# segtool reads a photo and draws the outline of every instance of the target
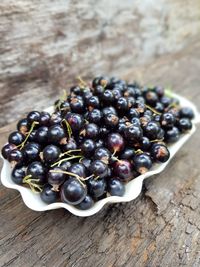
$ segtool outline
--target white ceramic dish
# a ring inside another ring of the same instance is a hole
[[[60,208],[64,208],[73,214],[77,216],[85,217],[93,215],[102,209],[105,204],[110,203],[114,203],[127,202],[131,201],[137,197],[141,192],[142,188],[143,180],[151,176],[162,172],[176,153],[183,145],[192,135],[196,129],[195,124],[200,122],[200,116],[195,106],[191,102],[184,98],[178,95],[174,94],[172,95],[179,99],[181,106],[187,106],[192,108],[195,114],[194,123],[192,130],[188,133],[182,136],[179,141],[169,147],[170,153],[171,154],[170,158],[166,163],[162,164],[154,164],[152,170],[144,174],[139,176],[126,184],[126,189],[125,193],[123,197],[111,196],[104,199],[100,200],[91,208],[85,211],[80,210],[70,205],[63,203],[59,202],[51,204],[45,204],[40,198],[39,194],[35,194],[29,189],[25,187],[16,184],[12,181],[11,176],[11,169],[10,165],[8,161],[3,159],[3,167],[1,173],[1,180],[3,185],[8,188],[14,189],[19,191],[25,204],[31,209],[37,211],[43,211],[56,209]],[[52,112],[53,110],[52,106],[45,111]]]

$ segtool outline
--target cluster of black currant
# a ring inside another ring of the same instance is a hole
[[[160,87],[145,88],[136,83],[128,83],[121,79],[102,77],[96,77],[89,86],[81,78],[78,85],[71,88],[69,95],[55,102],[55,109],[53,115],[46,112],[31,111],[26,118],[20,120],[17,125],[17,130],[9,135],[8,142],[2,149],[2,156],[9,161],[13,167],[12,178],[15,183],[27,185],[35,192],[40,192],[42,200],[47,203],[61,201],[75,206],[80,209],[88,209],[97,201],[110,195],[121,196],[126,192],[124,184],[137,176],[146,172],[152,167],[153,162],[166,162],[170,156],[166,143],[172,143],[177,141],[182,133],[189,131],[192,127],[193,111],[186,107],[180,107],[179,102],[170,95],[165,93],[164,89]]]

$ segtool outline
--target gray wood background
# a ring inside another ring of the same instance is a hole
[[[3,125],[15,120],[31,108],[43,108],[50,104],[64,88],[68,88],[78,74],[82,75],[86,80],[99,73],[107,73],[119,75],[130,80],[137,79],[145,83],[155,83],[170,86],[177,92],[189,98],[200,108],[200,0],[194,0],[110,1],[60,1],[40,0],[28,1],[0,0],[0,112],[0,124]],[[0,267],[7,267],[139,267],[200,267],[200,170],[199,166],[200,148],[199,125],[197,131],[187,144],[181,149],[165,171],[160,175],[146,179],[143,192],[137,199],[129,203],[106,206],[100,213],[89,218],[78,218],[61,209],[47,212],[35,212],[25,207],[19,194],[15,191],[0,186]],[[15,121],[13,123],[0,128],[0,147],[5,143],[9,132],[15,128]]]
[[[104,74],[117,75],[123,77],[131,69],[151,62],[153,65],[156,58],[180,51],[199,37],[200,29],[200,0],[150,0],[137,1],[127,0],[123,1],[117,0],[87,0],[83,1],[73,0],[0,0],[0,7],[0,126],[19,118],[30,109],[41,109],[51,104],[58,96],[63,88],[68,88],[78,75],[88,79],[98,74]],[[141,80],[145,77],[137,77]]]

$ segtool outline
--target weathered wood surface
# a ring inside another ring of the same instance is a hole
[[[146,180],[143,192],[136,200],[125,204],[118,204],[106,206],[102,211],[93,217],[85,218],[74,217],[63,209],[41,213],[29,210],[23,203],[18,192],[0,187],[0,267],[36,266],[59,267],[63,266],[76,267],[91,266],[100,267],[161,267],[176,267],[180,266],[195,267],[200,267],[200,173],[199,162],[200,154],[199,145],[200,139],[198,130],[191,139],[178,153],[174,159],[163,173],[153,178]],[[135,77],[145,82],[170,85],[178,92],[195,102],[200,110],[200,73],[200,42],[194,42],[191,46],[175,54],[161,57],[152,64],[144,65],[140,68],[133,69],[126,77],[130,78]],[[0,144],[4,143],[8,133],[13,125],[0,129]]]
[[[128,0],[124,1],[108,0],[95,1],[91,0],[80,1],[76,0],[36,0],[32,1],[14,0],[0,0],[0,7],[0,127],[18,118],[33,107],[41,109],[53,102],[64,87],[68,88],[78,74],[86,78],[99,74],[106,73],[118,75],[124,75],[131,68],[149,62],[162,55],[179,51],[194,41],[200,30],[200,0],[150,0],[136,1]]]

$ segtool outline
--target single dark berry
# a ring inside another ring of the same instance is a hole
[[[83,163],[74,163],[74,165],[73,163],[69,169],[69,172],[73,173],[79,176],[80,177],[81,177],[85,178],[86,176],[86,168]]]
[[[44,126],[42,126],[37,129],[34,137],[34,141],[35,141],[41,144],[46,144],[47,142],[48,127]]]
[[[172,99],[170,97],[164,96],[162,97],[161,97],[160,101],[164,106],[165,108],[169,106],[172,102]]]
[[[41,151],[41,148],[39,144],[38,143],[30,142],[31,143],[27,143],[22,150],[23,151],[24,159],[27,163],[31,163],[30,162],[39,160],[39,156]]]
[[[91,175],[92,173],[95,177],[102,178],[103,178],[107,176],[107,170],[108,168],[107,163],[106,165],[103,161],[99,160],[96,160],[92,162],[89,169],[90,169]]]
[[[151,144],[150,140],[148,140],[150,139],[144,136],[143,137],[141,141],[141,150],[144,151],[148,151],[149,147],[150,149]]]
[[[77,205],[82,202],[85,198],[87,194],[87,190],[86,186],[83,186],[78,180],[74,178],[69,178],[61,187],[61,201],[72,205]]]
[[[16,131],[14,132],[13,132],[9,135],[8,140],[8,142],[17,146],[19,145],[24,141],[25,137],[23,134],[17,131]]]
[[[124,139],[123,138],[120,134],[116,133],[112,133],[108,135],[107,142],[108,149],[113,153],[119,152],[123,150],[125,145]]]
[[[54,112],[51,116],[49,122],[50,125],[58,125],[62,122],[62,118],[61,113],[60,111],[56,111],[58,112]]]
[[[117,116],[117,112],[115,108],[111,106],[107,106],[109,107],[104,107],[102,110],[102,114],[103,112],[104,117],[108,115],[109,114],[113,114]]]
[[[178,140],[180,137],[180,132],[177,127],[173,127],[173,128],[166,131],[165,132],[165,141],[169,143],[173,143],[177,141],[178,141]]]
[[[105,147],[102,147],[98,148],[95,150],[94,157],[96,160],[100,160],[107,164],[108,164],[109,160],[111,156],[111,155],[110,151],[106,148]]]
[[[12,149],[14,150],[11,150],[8,156],[8,161],[15,164],[15,163],[19,163],[21,164],[23,160],[23,155],[21,150],[17,149]]]
[[[150,140],[154,140],[157,139],[158,134],[160,130],[160,127],[158,123],[153,121],[150,121],[146,126],[144,129],[145,134]]]
[[[44,111],[40,113],[40,119],[39,124],[42,126],[49,126],[49,122],[51,117],[49,113]]]
[[[99,124],[101,122],[102,116],[102,112],[98,109],[93,109],[92,111],[88,112],[87,119],[89,122]]]
[[[91,96],[88,100],[87,98],[86,105],[87,105],[89,109],[97,108],[97,110],[100,106],[100,102],[98,97],[96,96]]]
[[[155,107],[155,106],[158,101],[158,97],[156,93],[153,91],[152,90],[148,91],[145,95],[145,99],[147,104],[151,106]]]
[[[44,162],[48,163],[46,164],[51,164],[58,160],[61,153],[61,152],[60,148],[54,145],[49,145],[45,147],[43,151],[43,156]]]
[[[72,112],[76,113],[80,113],[84,112],[85,108],[83,100],[76,98],[72,98],[70,102],[70,108]]]
[[[123,196],[125,192],[125,185],[122,183],[123,182],[118,179],[120,178],[113,178],[109,179],[107,184],[108,192],[111,194],[109,195],[116,196]]]
[[[121,97],[117,100],[116,105],[117,109],[120,111],[124,112],[128,110],[128,108],[129,108],[127,99],[125,97]]]
[[[86,196],[83,200],[82,202],[75,206],[77,207],[77,208],[81,210],[85,210],[89,209],[94,205],[94,201],[90,195],[86,195]]]
[[[31,179],[35,179],[39,180],[36,182],[41,183],[43,183],[41,184],[45,183],[46,179],[46,170],[44,166],[41,162],[37,161],[32,162],[28,167],[27,170],[27,175],[31,175]]]
[[[132,159],[135,154],[135,150],[132,148],[125,148],[124,150],[120,155],[120,159]]]
[[[154,160],[155,161],[162,162],[162,163],[166,162],[169,158],[170,157],[170,153],[167,147],[163,144],[154,144],[151,148],[151,156]]]
[[[11,179],[12,179],[14,183],[18,184],[22,184],[23,182],[23,178],[24,178],[26,174],[25,172],[25,168],[24,166],[20,166],[16,165],[12,171],[11,175]]]
[[[61,184],[63,184],[66,179],[66,174],[61,171],[63,171],[61,167],[55,167],[51,169],[50,169],[48,173],[47,174],[48,183],[53,186],[53,190],[57,191],[60,189],[58,189]]]
[[[84,166],[86,169],[87,170],[89,170],[92,160],[89,158],[83,158],[81,161],[81,162]]]
[[[190,119],[186,118],[182,118],[178,121],[177,125],[178,129],[182,132],[186,132],[192,129],[192,123]]]
[[[172,128],[174,125],[176,121],[176,120],[173,114],[169,112],[165,113],[163,113],[161,117],[161,125],[166,128]]]
[[[64,130],[62,126],[58,125],[55,125],[51,126],[48,130],[48,135],[47,133],[48,141],[49,143],[57,145],[60,144],[66,144],[67,142],[67,138]]]
[[[134,161],[134,166],[137,171],[138,172],[142,174],[146,173],[152,166],[152,161],[149,155],[148,155],[144,153],[136,155],[135,154]]]
[[[116,161],[113,165],[113,171],[116,177],[119,177],[120,180],[124,182],[130,181],[130,180],[134,178],[133,167],[130,161],[128,160],[120,160]]]
[[[104,193],[106,189],[106,184],[105,179],[101,178],[103,179],[89,179],[88,182],[88,189],[89,193],[92,197],[97,198],[101,197]]]
[[[82,129],[80,133],[85,137],[91,139],[96,139],[98,137],[99,133],[99,126],[97,124],[91,123],[87,123],[89,124],[86,124],[83,130]]]
[[[117,116],[113,114],[109,114],[104,117],[104,122],[107,127],[115,128],[118,124],[119,120],[118,116]]]
[[[192,109],[188,107],[185,107],[181,108],[179,112],[179,116],[182,118],[186,118],[190,119],[190,120],[194,118],[194,113]]]
[[[17,124],[17,129],[21,134],[25,135],[29,130],[30,129],[29,124],[27,118],[26,118],[19,120]]]
[[[27,118],[28,122],[31,126],[33,122],[40,122],[40,116],[41,116],[40,112],[36,111],[31,111],[27,116]]]
[[[135,118],[133,117],[139,118],[139,112],[134,108],[130,108],[128,112],[128,117],[131,118]]]
[[[78,131],[82,128],[84,124],[84,120],[82,115],[74,113],[67,113],[65,117],[65,118],[69,124],[73,132],[77,132]]]
[[[48,184],[46,184],[43,189],[40,195],[41,199],[46,203],[49,204],[57,202],[59,197],[59,193],[56,191],[54,191],[52,186]]]
[[[62,151],[65,152],[70,150],[74,150],[77,149],[77,145],[76,141],[72,138],[66,143],[68,144],[62,145]]]
[[[131,140],[133,142],[137,142],[141,140],[143,136],[143,132],[141,128],[141,127],[136,126],[132,125],[128,127],[127,127],[124,133],[126,138],[129,140]]]
[[[89,156],[92,156],[96,147],[94,140],[90,139],[85,139],[81,145],[81,151],[82,155],[87,156],[85,157]]]
[[[16,146],[12,144],[7,143],[9,144],[4,145],[1,151],[2,155],[5,159],[8,159],[10,152],[16,148]]]

